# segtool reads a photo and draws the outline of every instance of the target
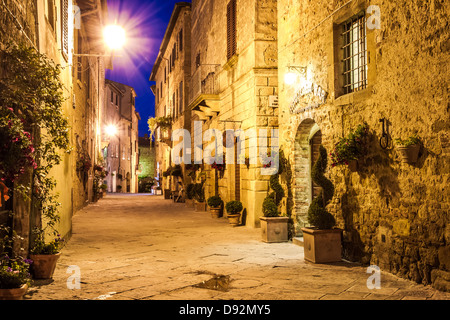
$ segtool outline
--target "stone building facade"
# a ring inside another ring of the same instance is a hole
[[[81,17],[79,28],[74,29],[74,58],[72,71],[73,81],[74,110],[73,121],[74,134],[72,142],[75,148],[77,165],[74,165],[73,208],[75,212],[90,202],[94,201],[94,164],[102,165],[101,148],[101,122],[104,106],[105,68],[111,68],[111,59],[102,55],[105,49],[103,45],[99,46],[101,34],[97,33],[106,25],[107,14],[105,2],[90,3],[89,1],[76,1],[73,8],[80,13],[73,12]],[[80,170],[80,165],[82,161],[90,162],[90,170]],[[101,10],[95,10],[100,6]]]
[[[138,144],[138,122],[141,118],[135,108],[135,102],[136,94],[133,88],[124,84],[106,79],[104,110],[101,125],[103,129],[102,138],[104,143],[103,154],[108,175],[105,179],[109,192],[138,193],[138,188],[139,155]],[[113,126],[117,132],[109,136],[107,126]]]
[[[323,144],[330,154],[339,138],[346,136],[360,124],[367,122],[370,134],[366,144],[367,154],[358,161],[358,170],[354,173],[345,166],[328,166],[327,175],[335,185],[334,199],[328,207],[343,230],[344,258],[378,266],[383,270],[425,284],[431,284],[440,290],[449,290],[450,264],[450,195],[449,191],[450,165],[448,80],[449,76],[448,16],[449,6],[445,1],[314,1],[304,2],[278,0],[279,125],[281,146],[289,157],[294,173],[293,189],[297,232],[307,223],[306,214],[312,195],[310,174],[311,166],[311,148],[314,143]],[[401,161],[395,148],[394,138],[405,139],[415,133],[420,137],[422,145],[418,161],[412,165]],[[291,67],[297,68],[297,82],[287,84],[284,78]],[[388,135],[387,147],[380,139]],[[318,132],[321,137],[315,142],[311,142]]]
[[[191,53],[190,49],[191,39],[191,3],[181,2],[175,5],[174,9],[161,45],[160,50],[150,76],[150,80],[156,83],[152,88],[155,98],[155,117],[167,117],[172,123],[171,128],[172,132],[178,129],[185,129],[190,131],[190,124],[191,114],[188,108],[188,99],[190,84],[190,63]],[[157,128],[155,135],[156,163],[157,163],[157,178],[164,184],[160,187],[168,192],[178,190],[182,187],[178,183],[178,178],[174,177],[169,177],[161,180],[163,172],[173,165],[171,157],[172,153],[173,144],[170,137],[161,128]],[[182,165],[184,173],[184,163]]]
[[[198,127],[192,134],[192,161],[203,163],[202,170],[206,178],[205,185],[206,198],[215,195],[220,195],[224,202],[238,200],[243,203],[244,208],[242,224],[251,227],[259,227],[259,218],[262,214],[262,204],[269,191],[268,182],[270,176],[261,174],[262,165],[259,157],[253,158],[247,167],[244,157],[249,157],[253,154],[255,143],[248,134],[244,138],[238,132],[255,132],[257,136],[263,128],[270,137],[270,130],[278,128],[278,110],[272,102],[278,93],[277,50],[277,2],[269,0],[248,0],[214,1],[192,1],[191,87],[189,108],[193,111],[191,128]],[[224,157],[225,171],[218,172],[205,162],[206,149],[209,144],[214,143],[215,139],[224,141],[225,146],[234,151],[234,159]],[[237,146],[239,140],[245,141],[245,155]],[[215,130],[214,138],[209,138],[207,134],[210,129]]]
[[[77,169],[77,163],[80,155],[86,152],[92,164],[96,163],[100,149],[99,128],[98,124],[100,105],[104,99],[99,99],[103,94],[104,69],[108,63],[101,55],[105,54],[102,39],[102,34],[98,32],[106,21],[106,0],[87,1],[55,0],[21,1],[13,0],[5,0],[0,3],[0,43],[2,47],[10,41],[31,47],[61,66],[60,80],[64,87],[63,94],[65,99],[62,110],[69,123],[69,136],[72,150],[62,156],[62,162],[51,170],[51,175],[56,181],[55,193],[59,195],[58,200],[61,204],[58,211],[60,220],[56,228],[62,237],[69,238],[72,232],[72,215],[89,201],[92,188],[88,182],[89,176],[80,175]],[[22,237],[20,246],[28,250],[31,230],[42,223],[40,212],[34,212],[32,201],[15,197],[14,202],[8,209],[14,212],[15,219],[13,223],[16,233]],[[31,169],[20,182],[24,184],[31,183],[32,171]],[[96,58],[86,57],[97,54]]]

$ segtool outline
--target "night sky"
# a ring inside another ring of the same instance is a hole
[[[107,79],[125,84],[134,88],[137,94],[136,103],[136,108],[142,118],[139,124],[139,137],[149,133],[147,123],[147,119],[154,116],[154,96],[150,88],[153,83],[149,81],[150,74],[158,53],[160,45],[173,10],[174,4],[181,1],[169,0],[107,0],[110,23],[116,23],[122,26],[126,30],[127,38],[127,42],[124,48],[118,52],[113,61],[113,70],[107,70],[106,75]]]

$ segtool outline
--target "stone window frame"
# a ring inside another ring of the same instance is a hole
[[[367,62],[367,83],[364,89],[347,93],[344,92],[343,64],[342,65],[343,54],[342,45],[343,47],[342,36],[342,25],[350,19],[360,14],[364,13],[367,22],[367,3],[363,0],[358,0],[342,9],[333,16],[332,25],[330,48],[329,63],[332,67],[332,71],[333,77],[330,78],[329,85],[332,95],[331,97],[337,105],[342,105],[366,100],[372,94],[372,90],[376,80],[376,55],[375,32],[365,27]]]

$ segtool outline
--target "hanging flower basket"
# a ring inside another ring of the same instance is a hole
[[[399,139],[395,139],[396,147],[402,162],[410,164],[414,164],[417,162],[420,150],[421,145],[420,144],[420,138],[415,135],[412,136],[405,140]]]
[[[358,169],[357,162],[361,157],[365,155],[366,151],[366,145],[365,140],[369,133],[368,129],[368,125],[365,123],[358,126],[356,130],[352,132],[346,137],[341,138],[335,145],[333,152],[330,153],[332,163],[331,164],[332,167],[343,165],[348,166],[351,171],[355,171]]]

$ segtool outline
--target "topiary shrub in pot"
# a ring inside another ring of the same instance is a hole
[[[284,242],[288,241],[288,224],[289,218],[281,215],[278,209],[279,204],[284,195],[284,190],[278,181],[279,175],[278,174],[271,176],[270,183],[270,187],[275,191],[271,193],[264,199],[262,207],[263,217],[260,217],[261,231],[261,241],[270,243],[275,242]]]
[[[206,204],[205,200],[204,185],[203,187],[204,182],[200,182],[202,183],[198,183],[194,184],[194,191],[195,207],[195,211],[206,211]]]
[[[195,196],[195,190],[194,185],[195,184],[191,183],[187,185],[186,190],[186,194],[185,205],[190,208],[195,208],[194,198]]]
[[[225,207],[227,212],[227,217],[230,224],[234,227],[239,225],[240,223],[241,211],[243,210],[243,206],[241,202],[236,200],[234,200],[226,203]]]
[[[313,167],[311,175],[313,181],[321,187],[320,195],[313,199],[308,211],[308,221],[313,227],[302,228],[304,240],[304,248],[305,260],[315,263],[323,263],[336,262],[341,260],[342,251],[341,244],[341,238],[342,230],[334,227],[336,222],[332,214],[327,211],[326,207],[334,195],[334,187],[331,181],[324,175],[327,165],[327,150],[321,145],[319,149],[319,156]]]
[[[220,217],[223,203],[223,201],[220,196],[216,195],[208,198],[207,203],[210,209],[211,215],[214,218],[218,218]]]

